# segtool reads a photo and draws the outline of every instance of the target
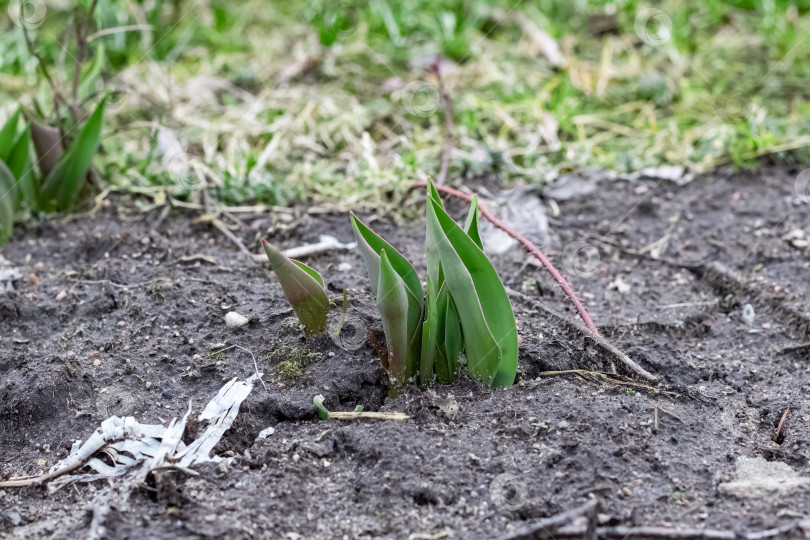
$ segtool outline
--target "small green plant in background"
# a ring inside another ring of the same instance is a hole
[[[7,120],[0,131],[0,244],[10,236],[14,220],[14,214],[18,210],[23,198],[29,201],[36,201],[36,195],[32,185],[29,163],[30,137],[30,130],[27,126],[20,132],[18,128],[20,113],[19,108]]]
[[[469,374],[493,387],[507,387],[514,383],[517,364],[517,329],[508,296],[493,266],[483,251],[478,229],[479,214],[477,199],[473,200],[463,229],[448,215],[434,186],[428,182],[426,251],[428,272],[426,292],[413,266],[404,256],[352,213],[350,219],[382,319],[387,351],[380,359],[390,378],[389,395],[394,397],[407,381],[417,379],[422,387],[435,379],[445,384],[454,381],[458,375],[459,357],[464,350]],[[265,241],[264,246],[272,267],[308,336],[324,331],[329,307],[321,276],[309,267],[289,259]]]
[[[102,99],[68,149],[62,147],[62,139],[58,130],[41,125],[33,121],[23,123],[23,130],[19,129],[21,113],[19,109],[10,116],[0,131],[0,243],[10,236],[16,213],[25,206],[29,211],[67,211],[73,208],[78,200],[99,147],[105,104]],[[30,155],[32,142],[38,158],[39,175],[35,174]]]
[[[64,152],[47,175],[43,171],[43,178],[41,189],[38,194],[38,208],[45,211],[66,211],[72,209],[76,203],[92,165],[93,159],[98,151],[105,107],[106,99],[102,99],[73,142]],[[45,153],[53,152],[55,148],[48,148]],[[39,155],[41,161],[45,156]]]

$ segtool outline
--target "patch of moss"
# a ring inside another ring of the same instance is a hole
[[[321,358],[321,353],[313,352],[306,349],[295,347],[283,347],[270,352],[269,359],[280,359],[277,369],[278,375],[283,378],[292,380],[296,380],[303,376],[305,366]]]

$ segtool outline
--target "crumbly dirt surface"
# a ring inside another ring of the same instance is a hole
[[[722,171],[681,186],[657,179],[609,180],[593,173],[595,192],[552,203],[543,197],[551,221],[552,241],[544,249],[556,264],[571,241],[587,242],[585,261],[574,258],[572,281],[604,335],[662,381],[656,389],[631,376],[580,332],[549,314],[548,309],[573,318],[567,303],[548,277],[517,249],[491,258],[512,294],[521,347],[517,384],[497,392],[464,378],[455,386],[436,386],[424,392],[410,386],[394,400],[386,398],[385,377],[374,350],[366,340],[342,346],[325,335],[305,341],[268,265],[255,265],[214,229],[183,215],[161,220],[153,213],[122,221],[108,208],[89,218],[48,222],[17,234],[1,254],[24,273],[12,292],[0,295],[0,479],[40,473],[66,456],[75,438],[85,440],[109,415],[132,416],[142,422],[159,423],[183,416],[191,399],[196,415],[227,379],[254,374],[253,354],[268,388],[257,384],[215,452],[233,458],[230,463],[199,466],[197,477],[165,470],[122,500],[97,501],[103,483],[72,485],[50,494],[46,486],[0,489],[0,538],[85,538],[93,528],[94,506],[110,505],[100,524],[105,538],[497,538],[598,497],[604,526],[702,528],[745,533],[789,525],[808,514],[810,490],[801,487],[741,493],[726,489],[743,457],[789,465],[798,477],[810,475],[810,206],[794,195],[795,170],[781,166],[741,173]],[[312,214],[302,209],[290,214],[247,216],[235,231],[255,253],[262,235],[285,249],[316,241],[325,232],[352,241],[347,215]],[[305,259],[325,276],[330,296],[339,304],[346,286],[355,328],[382,331],[357,251],[333,251]],[[424,276],[423,221],[402,225],[366,214],[367,222],[405,252]],[[311,399],[321,393],[329,410],[399,411],[411,415],[407,421],[318,421]],[[222,318],[230,310],[249,317],[248,325],[229,329]],[[497,491],[509,474],[513,493]],[[274,425],[273,435],[257,441],[259,431]],[[454,203],[449,208],[461,220],[465,208]]]

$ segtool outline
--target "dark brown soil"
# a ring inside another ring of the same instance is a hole
[[[211,344],[238,345],[254,353],[268,387],[256,386],[216,452],[237,456],[230,467],[202,466],[196,478],[169,472],[131,495],[129,510],[114,507],[104,520],[108,538],[443,538],[495,538],[598,497],[604,525],[721,529],[741,533],[788,525],[809,512],[810,490],[750,499],[727,495],[717,487],[733,477],[738,458],[759,456],[790,465],[800,474],[810,476],[810,252],[789,233],[800,229],[810,238],[810,207],[793,196],[795,171],[781,167],[750,173],[719,172],[681,187],[661,180],[616,181],[593,176],[597,191],[559,203],[547,252],[556,263],[570,241],[585,241],[598,249],[601,261],[593,276],[571,278],[603,334],[663,381],[656,390],[631,379],[594,344],[534,302],[572,317],[568,305],[548,277],[517,250],[493,259],[512,296],[522,344],[516,386],[496,392],[470,380],[421,392],[412,387],[388,401],[383,372],[370,344],[346,351],[324,336],[305,342],[277,282],[265,266],[255,266],[213,229],[182,216],[156,224],[153,213],[134,221],[118,221],[108,209],[89,219],[45,223],[2,247],[3,256],[24,271],[13,292],[0,296],[0,479],[38,473],[66,456],[74,439],[86,439],[106,417],[131,415],[143,422],[160,423],[183,415],[191,399],[197,413],[228,378],[249,376],[255,371],[251,354],[237,347],[212,355]],[[88,504],[98,486],[78,484],[50,494],[45,487],[0,490],[0,537],[85,538],[94,515]],[[290,220],[249,217],[240,235],[255,253],[262,235],[286,248],[316,241],[324,232],[351,241],[348,216],[299,213]],[[359,255],[354,251],[335,251],[306,259],[324,275],[336,302],[346,286],[358,325],[380,330]],[[424,274],[423,221],[404,226],[373,217],[370,223],[404,251]],[[403,411],[411,415],[410,421],[319,421],[311,402],[321,393],[329,410]],[[527,489],[526,500],[507,508],[491,498],[492,482],[501,474],[514,475]],[[232,309],[250,318],[247,327],[227,329],[222,317]],[[617,376],[544,373],[565,370],[610,371],[617,367]],[[743,305],[751,303],[755,314],[753,325],[742,320]],[[268,439],[256,441],[257,433],[271,425],[277,429]],[[289,376],[294,362],[300,362],[301,376]],[[780,433],[776,429],[787,408],[789,413]]]

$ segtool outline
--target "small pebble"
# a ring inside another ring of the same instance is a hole
[[[742,311],[742,319],[745,324],[752,326],[754,322],[755,318],[755,312],[753,306],[750,304],[745,304]]]
[[[249,322],[248,318],[238,313],[232,311],[226,314],[224,319],[227,327],[232,328],[236,328],[241,327],[245,325]]]

